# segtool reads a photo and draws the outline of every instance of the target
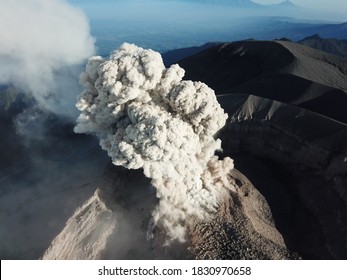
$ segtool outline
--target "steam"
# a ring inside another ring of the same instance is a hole
[[[94,53],[94,40],[89,34],[89,28],[87,20],[83,13],[63,0],[18,0],[14,1],[8,0],[0,0],[0,7],[0,84],[10,85],[25,93],[32,95],[42,109],[59,114],[71,115],[74,111],[73,104],[80,89],[77,78],[80,72],[78,65]]]
[[[101,147],[108,152],[114,164],[133,169],[143,168],[145,175],[152,179],[152,183],[156,190],[159,203],[153,213],[153,223],[165,229],[170,240],[184,241],[186,237],[186,227],[194,220],[210,219],[217,210],[228,172],[233,168],[233,162],[229,157],[220,162],[214,155],[215,151],[221,149],[221,141],[213,136],[224,126],[227,116],[218,103],[213,90],[203,83],[182,80],[185,71],[176,64],[166,70],[159,53],[125,43],[119,49],[112,53],[109,61],[97,56],[89,59],[86,70],[81,76],[81,83],[85,88],[78,100],[77,107],[81,112],[74,131],[78,133],[95,133],[99,137]]]

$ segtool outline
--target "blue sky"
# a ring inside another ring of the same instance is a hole
[[[328,13],[331,20],[333,20],[334,12],[340,20],[345,18],[347,21],[347,0],[290,0],[294,3],[298,5],[303,7],[307,7],[324,13]],[[273,4],[282,2],[285,0],[251,0],[254,2],[262,4]],[[79,3],[88,2],[99,2],[96,0],[66,0],[69,2],[75,3],[75,4]],[[106,0],[109,2],[116,1],[118,0]],[[140,0],[143,1],[147,0]]]

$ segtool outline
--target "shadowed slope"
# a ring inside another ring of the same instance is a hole
[[[219,96],[219,101],[229,114],[230,120],[220,136],[223,142],[224,154],[232,156],[235,160],[235,165],[256,187],[265,198],[269,205],[275,221],[277,228],[282,235],[289,250],[298,252],[304,259],[345,259],[347,255],[346,225],[343,221],[347,219],[347,193],[346,189],[347,175],[347,164],[346,160],[347,150],[347,127],[343,124],[298,107],[259,97],[244,95],[231,94]]]
[[[339,105],[347,102],[347,60],[294,43],[281,41],[243,41],[216,46],[178,62],[186,71],[186,78],[203,81],[216,90],[217,94],[230,93],[242,93],[255,95],[297,105],[345,123],[347,119],[343,109]]]
[[[300,44],[316,49],[317,49],[333,54],[344,57],[347,57],[347,40],[340,40],[332,38],[326,39],[325,39],[319,36],[319,34],[315,34],[315,35],[310,36],[303,39],[299,41]]]

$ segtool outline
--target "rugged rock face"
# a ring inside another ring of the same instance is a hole
[[[62,232],[57,236],[43,257],[45,259],[174,259],[273,259],[295,258],[298,256],[288,251],[281,235],[276,228],[269,208],[265,199],[254,187],[246,177],[235,169],[229,174],[230,190],[221,205],[215,219],[209,223],[202,223],[198,220],[189,230],[189,237],[186,243],[175,243],[165,246],[165,234],[161,228],[155,228],[151,233],[151,211],[156,203],[155,194],[148,181],[140,172],[126,170],[110,164],[105,175],[105,181],[92,198],[76,211],[74,215],[70,218]]]
[[[142,173],[134,170],[129,171],[124,168],[117,167],[110,163],[104,173],[104,179],[93,196],[84,203],[81,207],[77,209],[73,215],[67,222],[64,228],[53,241],[51,245],[42,257],[45,259],[151,259],[156,257],[155,252],[151,246],[151,242],[147,242],[147,233],[149,225],[151,211],[155,206],[156,202],[155,193],[148,180]]]
[[[225,153],[235,157],[236,166],[256,185],[267,201],[273,214],[277,228],[283,236],[288,249],[298,252],[303,258],[316,259],[343,259],[347,257],[347,240],[346,236],[347,228],[343,221],[347,220],[347,202],[346,198],[347,186],[347,149],[346,145],[347,135],[347,127],[343,124],[294,106],[254,96],[234,95],[226,95],[219,98],[220,103],[224,105],[231,117],[230,121],[221,135]]]
[[[236,192],[231,191],[221,206],[217,215],[211,223],[197,223],[191,230],[191,238],[190,249],[196,259],[280,259],[297,258],[298,256],[288,251],[284,242],[283,238],[276,228],[271,211],[265,199],[257,190],[246,177],[234,169],[230,175],[232,181],[236,188]]]
[[[107,239],[111,233],[115,230],[116,224],[115,214],[109,209],[106,206],[100,198],[97,190],[91,198],[84,203],[81,207],[77,209],[72,217],[68,220],[64,229],[52,242],[50,246],[44,254],[42,259],[97,259],[101,257],[100,253],[105,249]]]

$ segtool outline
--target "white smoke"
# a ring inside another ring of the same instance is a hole
[[[96,133],[100,139],[100,146],[107,151],[114,164],[133,169],[143,168],[145,175],[150,178],[157,191],[159,203],[153,214],[154,223],[163,227],[166,231],[170,240],[176,239],[183,242],[186,236],[186,225],[196,219],[209,219],[217,209],[224,183],[223,178],[234,165],[230,157],[220,162],[213,154],[221,148],[221,141],[213,136],[224,126],[227,116],[218,103],[213,90],[203,83],[182,80],[185,71],[176,64],[166,69],[159,53],[125,43],[111,55],[109,60],[105,60],[100,57],[93,57],[89,59],[86,70],[81,76],[81,84],[86,88],[79,97],[77,107],[81,112],[74,132],[81,133]]]
[[[89,34],[89,26],[86,18],[83,13],[63,0],[0,0],[0,84],[11,85],[25,93],[32,94],[42,109],[61,114],[71,114],[77,94],[80,90],[78,83],[78,77],[80,70],[78,65],[94,53],[94,40]]]

